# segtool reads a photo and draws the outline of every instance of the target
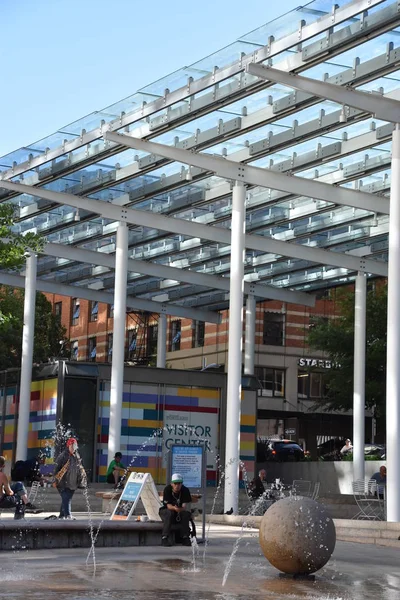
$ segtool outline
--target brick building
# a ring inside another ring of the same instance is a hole
[[[306,340],[309,329],[317,318],[332,318],[336,313],[336,288],[320,291],[314,308],[274,301],[257,302],[255,348],[255,373],[262,386],[258,401],[258,434],[267,436],[292,429],[300,439],[307,439],[309,447],[330,435],[350,435],[352,426],[350,415],[333,415],[314,408],[324,393],[324,374],[330,366],[329,359],[308,349]],[[111,362],[113,333],[113,309],[111,305],[53,294],[46,294],[65,329],[70,342],[71,359],[79,361]],[[167,366],[176,369],[192,369],[217,368],[222,371],[227,369],[229,311],[223,311],[220,325],[167,317]],[[157,346],[158,315],[150,313],[128,312],[126,316],[125,357],[126,362],[138,365],[154,365]],[[303,430],[307,413],[313,421],[314,434],[307,433]]]

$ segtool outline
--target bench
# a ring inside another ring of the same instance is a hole
[[[96,491],[95,496],[102,499],[102,513],[112,513],[118,502],[122,494],[122,491],[111,490],[109,491]],[[196,503],[203,497],[199,494],[192,494],[192,504]],[[159,494],[160,501],[162,501],[162,494]]]

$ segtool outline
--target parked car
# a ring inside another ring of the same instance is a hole
[[[259,462],[270,461],[283,462],[304,460],[304,452],[300,445],[292,440],[287,440],[271,440],[259,441],[258,444],[257,461]]]
[[[345,444],[345,438],[333,438],[317,446],[317,457],[325,461],[343,460],[343,455],[339,452]],[[384,459],[386,454],[386,449],[384,445],[378,444],[364,444],[364,453],[365,457],[375,456],[379,459]]]

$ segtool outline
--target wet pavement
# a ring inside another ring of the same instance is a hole
[[[400,596],[400,566],[398,550],[367,545],[338,542],[334,553],[326,567],[316,574],[315,580],[295,580],[281,576],[266,560],[261,553],[258,542],[258,530],[248,530],[241,536],[241,528],[213,525],[210,530],[209,542],[204,556],[204,545],[198,546],[197,551],[184,547],[177,546],[170,548],[155,547],[103,548],[95,549],[95,562],[87,549],[27,551],[21,548],[12,552],[2,552],[0,556],[0,599],[21,600],[27,596],[35,600],[155,600],[241,600],[255,598],[267,600],[398,600]],[[225,586],[221,585],[237,537],[241,537]]]

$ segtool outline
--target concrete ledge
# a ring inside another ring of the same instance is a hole
[[[375,521],[344,519],[333,519],[336,529],[337,540],[358,543],[371,544],[390,547],[400,548],[400,523],[391,523],[383,521]],[[207,515],[207,523],[230,525],[239,527],[245,524],[249,527],[259,529],[262,516],[239,515],[235,516],[231,515]]]
[[[28,520],[16,521],[11,519],[0,522],[0,551],[8,551],[18,549],[41,549],[91,547],[89,524],[87,520],[67,521],[48,521]],[[96,547],[120,547],[129,546],[160,545],[162,526],[162,522],[144,523],[132,521],[122,521],[98,520],[92,522],[96,539]]]

